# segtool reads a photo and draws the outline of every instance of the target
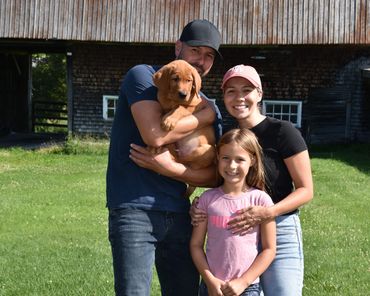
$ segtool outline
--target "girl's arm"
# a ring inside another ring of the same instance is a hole
[[[273,206],[268,208],[257,206],[246,208],[240,211],[238,216],[229,222],[229,227],[234,233],[242,235],[248,232],[249,229],[262,222],[293,211],[297,209],[301,206],[309,202],[313,197],[313,185],[310,161],[308,151],[306,150],[285,159],[284,160],[294,184],[295,190],[282,200]]]
[[[231,295],[236,294],[234,295],[239,295],[259,277],[268,267],[272,262],[275,256],[276,252],[276,224],[274,218],[268,221],[261,224],[260,229],[261,233],[261,237],[262,251],[258,255],[248,270],[239,278],[230,281],[224,284],[221,289],[224,294]]]
[[[201,275],[204,282],[206,283],[209,295],[223,295],[221,291],[221,286],[224,282],[213,276],[209,268],[204,250],[204,245],[207,229],[207,221],[200,223],[197,227],[193,227],[192,236],[190,242],[190,249],[192,258],[195,265]]]

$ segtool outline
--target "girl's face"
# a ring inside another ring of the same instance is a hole
[[[238,120],[247,119],[259,114],[258,104],[262,98],[262,94],[258,90],[252,83],[245,79],[240,77],[234,77],[228,80],[224,88],[224,103],[227,110],[231,116]]]
[[[223,186],[228,192],[232,192],[237,193],[246,189],[247,189],[246,180],[245,180],[248,173],[249,169],[253,164],[254,161],[252,160],[251,155],[236,143],[223,144],[219,149],[218,156],[218,168],[219,174],[223,177],[224,181]]]

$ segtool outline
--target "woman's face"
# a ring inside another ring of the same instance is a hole
[[[260,113],[258,105],[262,98],[262,94],[252,83],[245,79],[240,77],[233,77],[226,82],[224,89],[224,103],[226,108],[230,115],[239,121],[239,120],[251,118],[255,115],[259,115]]]

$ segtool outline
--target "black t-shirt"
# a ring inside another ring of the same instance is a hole
[[[274,202],[276,203],[283,199],[293,191],[293,185],[291,177],[283,160],[307,149],[307,146],[299,130],[294,127],[290,122],[279,120],[274,118],[266,117],[263,121],[251,129],[255,134],[263,150],[263,160],[266,176],[266,189]]]

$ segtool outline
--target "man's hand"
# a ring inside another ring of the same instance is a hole
[[[139,166],[153,171],[164,176],[172,178],[181,182],[187,183],[194,186],[203,187],[211,187],[215,183],[216,177],[216,170],[214,165],[200,169],[193,169],[190,167],[176,161],[167,148],[163,147],[158,147],[156,153],[152,153],[144,147],[133,144],[131,144],[130,154],[129,156],[131,160]]]
[[[199,223],[204,221],[207,217],[206,213],[202,210],[198,209],[197,206],[199,201],[199,197],[195,197],[190,208],[189,213],[191,217],[191,223],[193,226],[197,226]]]
[[[130,158],[131,160],[141,167],[151,170],[169,177],[171,177],[171,173],[173,170],[174,161],[172,156],[167,148],[163,148],[163,147],[155,149],[150,151],[144,147],[139,146],[131,143]]]

